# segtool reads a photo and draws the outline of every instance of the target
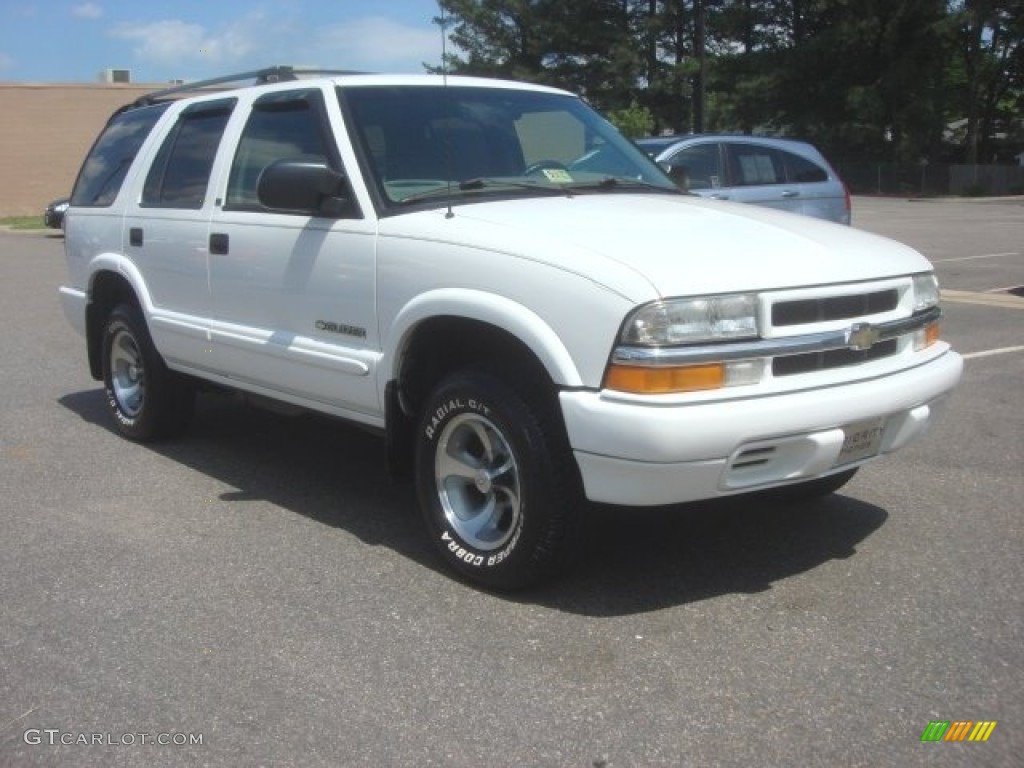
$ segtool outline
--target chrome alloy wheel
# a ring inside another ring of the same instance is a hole
[[[514,455],[504,435],[491,421],[476,413],[464,413],[446,425],[439,439],[435,456],[435,483],[447,521],[465,544],[481,551],[495,550],[506,544],[516,531],[521,516],[519,471]]]
[[[135,338],[130,332],[122,329],[117,331],[111,343],[110,362],[111,385],[119,407],[127,418],[136,418],[143,408],[145,396],[145,373],[142,355]]]

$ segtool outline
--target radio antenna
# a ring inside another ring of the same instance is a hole
[[[451,143],[451,127],[450,123],[452,118],[448,90],[447,32],[447,21],[445,4],[444,0],[437,0],[440,12],[440,24],[442,40],[442,52],[441,69],[443,89],[445,96],[445,103],[448,108],[448,118],[445,122],[444,133],[444,141],[447,184],[447,210],[445,218],[450,219],[454,217],[452,202],[452,177],[454,168]]]
[[[438,0],[440,12],[440,23],[442,42],[442,50],[441,71],[444,85],[447,86],[447,73],[448,68],[447,63],[447,23],[446,10],[444,0]]]

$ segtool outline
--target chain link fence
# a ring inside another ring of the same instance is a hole
[[[846,183],[852,193],[911,196],[999,196],[1024,194],[1024,166],[1008,165],[977,165],[934,163],[910,165],[851,161],[834,163],[836,170]]]

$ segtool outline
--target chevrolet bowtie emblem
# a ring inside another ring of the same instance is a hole
[[[866,323],[858,323],[851,326],[846,340],[850,348],[857,351],[862,351],[870,349],[879,340],[881,335],[879,330]]]

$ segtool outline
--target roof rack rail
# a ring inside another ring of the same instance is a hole
[[[343,75],[366,74],[358,71],[309,68],[296,68],[286,65],[278,65],[256,70],[199,81],[192,82],[155,91],[140,97],[132,103],[131,107],[149,106],[165,100],[171,96],[211,87],[250,80],[254,81],[251,85],[259,85],[297,80],[299,75]]]

